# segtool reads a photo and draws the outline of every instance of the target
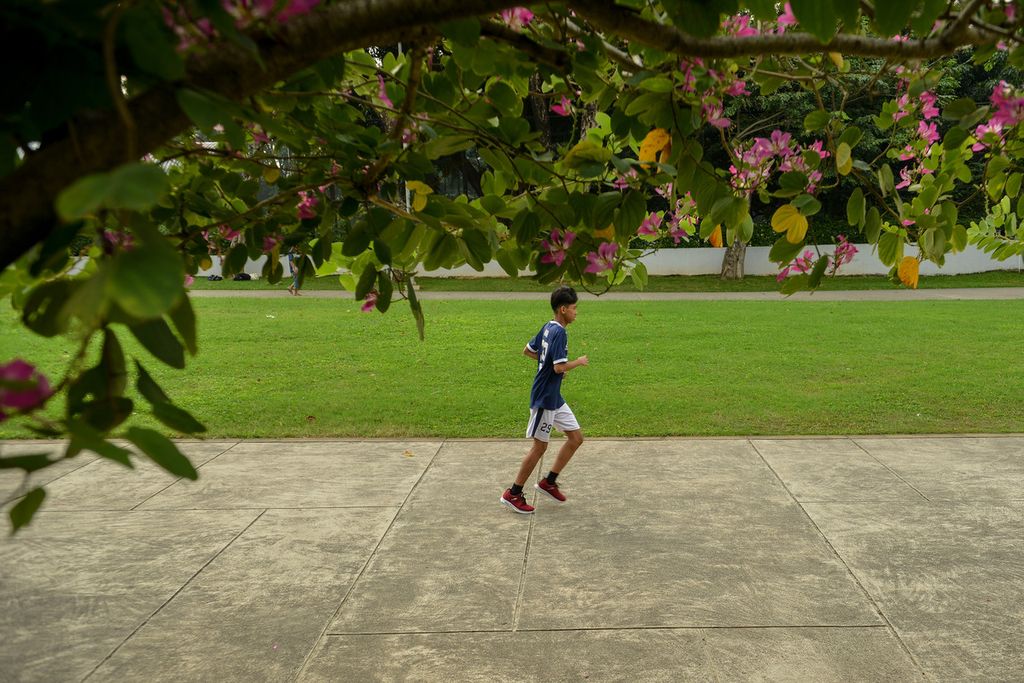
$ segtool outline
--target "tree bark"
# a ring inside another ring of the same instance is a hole
[[[736,239],[733,244],[728,247],[724,255],[720,276],[722,280],[742,280],[744,277],[744,269],[745,253],[747,245]]]

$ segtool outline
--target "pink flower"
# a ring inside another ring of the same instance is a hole
[[[572,111],[571,102],[564,94],[561,99],[560,103],[551,106],[550,109],[555,113],[561,116],[570,116]]]
[[[118,249],[125,251],[131,251],[135,248],[134,237],[131,233],[109,230],[105,230],[102,235],[102,238],[109,250]]]
[[[300,191],[298,194],[300,201],[296,206],[297,210],[297,215],[300,220],[311,219],[316,217],[316,213],[314,209],[320,201],[310,192]]]
[[[331,168],[329,174],[331,176],[337,176],[340,172],[341,168],[336,161],[332,160]]]
[[[723,129],[728,128],[731,124],[731,120],[723,116],[723,106],[719,103],[706,103],[702,105],[702,113],[709,124],[715,127]]]
[[[184,286],[186,287],[190,287],[194,282],[194,278],[191,274],[186,274],[184,280]]]
[[[979,140],[972,147],[972,151],[980,151],[990,146],[990,142],[985,142],[986,136],[993,135],[1002,140],[1002,125],[990,122],[985,124],[979,124],[976,129],[974,135]]]
[[[938,107],[935,106],[937,99],[935,95],[928,91],[923,91],[919,97],[922,104],[922,115],[924,119],[929,119],[939,115],[940,111]]]
[[[638,177],[636,169],[631,168],[627,173],[618,175],[618,177],[612,183],[613,187],[621,191],[630,187],[630,180]]]
[[[893,120],[898,121],[910,114],[910,102],[908,94],[904,93],[897,100],[898,111],[893,114]]]
[[[308,13],[319,4],[320,0],[288,0],[287,4],[277,16],[277,21],[281,23],[285,23],[295,16],[303,15]]]
[[[786,30],[786,27],[796,25],[798,21],[794,14],[790,3],[786,2],[784,6],[784,12],[778,17],[777,22],[779,28],[779,32],[782,33]]]
[[[650,236],[657,235],[662,222],[662,216],[656,213],[650,213],[642,222],[637,231],[637,235],[646,235]]]
[[[723,32],[727,35],[732,35],[740,37],[747,37],[759,34],[757,30],[750,26],[750,17],[747,15],[740,15],[728,16],[722,24]]]
[[[366,313],[371,312],[375,307],[378,296],[378,292],[375,290],[371,290],[366,296],[363,304],[361,308],[361,311]]]
[[[923,120],[919,122],[918,128],[918,132],[922,138],[930,144],[936,142],[940,137],[937,131],[937,127],[935,122],[927,123]]]
[[[1015,4],[1011,2],[1005,5],[1003,9],[1007,20],[1012,23],[1015,22],[1016,16],[1016,8]]]
[[[900,172],[900,177],[902,181],[898,184],[894,185],[895,189],[902,189],[908,187],[912,183],[912,179],[910,175],[909,167],[903,167]]]
[[[1024,121],[1024,97],[1015,97],[1013,87],[1005,81],[1001,81],[995,87],[991,96],[991,103],[996,110],[990,119],[991,123],[1000,125],[1009,129]]]
[[[384,80],[382,76],[378,74],[378,81],[379,85],[378,92],[378,98],[388,107],[393,109],[394,105],[390,98],[388,97]]]
[[[563,232],[557,229],[553,229],[550,234],[550,240],[542,240],[541,249],[548,251],[541,258],[541,263],[553,263],[557,266],[561,266],[564,261],[566,255],[566,251],[574,241],[576,234],[567,230]]]
[[[281,237],[277,235],[269,235],[264,237],[262,252],[267,254],[273,251],[281,242]]]
[[[845,235],[840,234],[837,239],[837,243],[832,260],[831,272],[835,274],[841,266],[851,262],[858,251],[856,247],[848,241]]]
[[[0,367],[0,423],[8,418],[6,409],[12,409],[16,411],[23,411],[32,409],[41,405],[51,396],[52,392],[47,378],[32,365],[18,358]]]
[[[226,224],[221,224],[218,228],[219,233],[222,238],[229,241],[234,239],[240,236],[241,232],[239,230],[232,228]]]
[[[823,142],[820,140],[818,140],[813,143],[806,148],[808,149],[817,152],[820,158],[824,159],[832,155],[829,152],[823,149]]]
[[[781,282],[788,276],[791,268],[787,266],[780,271],[777,276],[777,282]]]
[[[588,252],[587,257],[589,264],[584,271],[588,273],[601,273],[615,268],[615,256],[618,250],[618,243],[602,242],[596,252]]]
[[[500,14],[502,21],[510,28],[516,31],[520,31],[533,20],[534,15],[529,9],[522,7],[513,8],[502,10]]]
[[[736,79],[725,92],[731,96],[750,95],[750,92],[746,89],[746,85],[745,81]]]

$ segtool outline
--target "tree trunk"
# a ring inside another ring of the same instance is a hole
[[[744,277],[744,266],[746,245],[737,239],[733,244],[726,249],[721,270],[721,280],[742,280]]]

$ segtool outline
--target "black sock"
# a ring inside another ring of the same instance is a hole
[[[517,484],[513,484],[510,489],[512,495],[517,496],[522,494],[523,488],[522,486]]]
[[[546,478],[549,485],[555,485],[559,473],[554,472],[550,471]]]

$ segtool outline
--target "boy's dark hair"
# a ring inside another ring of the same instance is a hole
[[[577,303],[578,298],[577,294],[571,286],[562,285],[552,292],[550,301],[552,310],[557,312],[558,308],[564,305],[569,305]]]

